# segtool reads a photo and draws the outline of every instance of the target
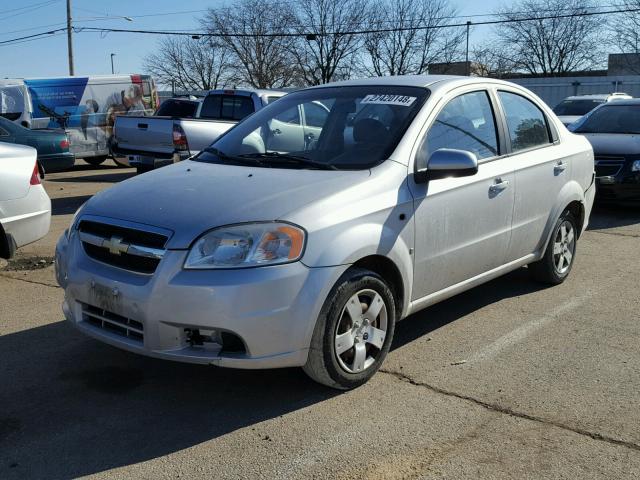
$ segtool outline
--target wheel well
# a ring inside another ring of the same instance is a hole
[[[9,259],[12,255],[12,251],[11,244],[9,239],[5,233],[3,228],[0,223],[0,258]]]
[[[367,269],[380,275],[388,284],[394,296],[397,318],[400,318],[404,304],[404,286],[401,273],[393,261],[386,257],[379,255],[372,255],[363,258],[354,263],[352,267]]]
[[[585,209],[582,203],[578,201],[572,201],[566,208],[566,210],[570,211],[576,219],[578,223],[577,227],[577,232],[578,238],[582,231],[582,227],[584,224]]]

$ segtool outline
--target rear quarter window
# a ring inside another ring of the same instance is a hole
[[[543,146],[552,143],[547,121],[546,117],[540,108],[523,96],[513,93],[499,90],[498,95],[503,108],[506,119],[508,131],[511,142],[512,151],[515,152],[531,148]]]

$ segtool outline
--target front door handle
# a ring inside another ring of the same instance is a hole
[[[554,167],[554,173],[557,174],[558,174],[566,170],[567,166],[563,161],[558,161],[556,165]]]
[[[494,194],[498,193],[506,189],[509,185],[509,181],[498,178],[499,179],[496,179],[494,184],[490,186],[489,191]]]

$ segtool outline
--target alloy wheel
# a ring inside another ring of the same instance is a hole
[[[339,364],[348,373],[361,373],[373,365],[381,351],[386,337],[388,325],[387,308],[382,296],[374,290],[366,289],[359,291],[350,297],[343,309],[336,327],[334,342],[336,356]]]

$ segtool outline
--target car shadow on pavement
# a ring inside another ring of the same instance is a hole
[[[91,195],[80,195],[78,196],[67,197],[53,198],[51,199],[52,211],[52,215],[66,215],[75,213],[80,206],[93,196]]]
[[[136,174],[135,172],[130,170],[124,171],[120,171],[116,173],[111,173],[111,171],[116,169],[110,169],[105,173],[99,173],[94,175],[76,176],[58,174],[54,177],[47,177],[47,182],[78,183],[117,183],[132,177]]]
[[[605,205],[595,205],[589,220],[588,230],[603,230],[640,224],[640,207]]]
[[[75,478],[145,461],[180,451],[240,429],[249,428],[259,441],[266,433],[257,424],[327,400],[340,393],[314,383],[299,369],[244,371],[177,363],[143,357],[114,348],[87,338],[62,321],[0,337],[0,478]],[[523,268],[415,314],[398,324],[392,349],[396,349],[476,310],[505,298],[526,294],[544,288],[530,280],[527,271]],[[277,432],[268,431],[269,438],[277,438]]]
[[[85,337],[63,321],[0,337],[0,478],[74,478],[149,460],[182,450],[242,428],[250,428],[259,423],[323,401],[339,393],[313,383],[300,369],[257,371],[232,370],[162,361],[127,353]],[[266,433],[255,431],[256,439],[261,441]],[[276,432],[268,432],[270,438],[278,438]]]

